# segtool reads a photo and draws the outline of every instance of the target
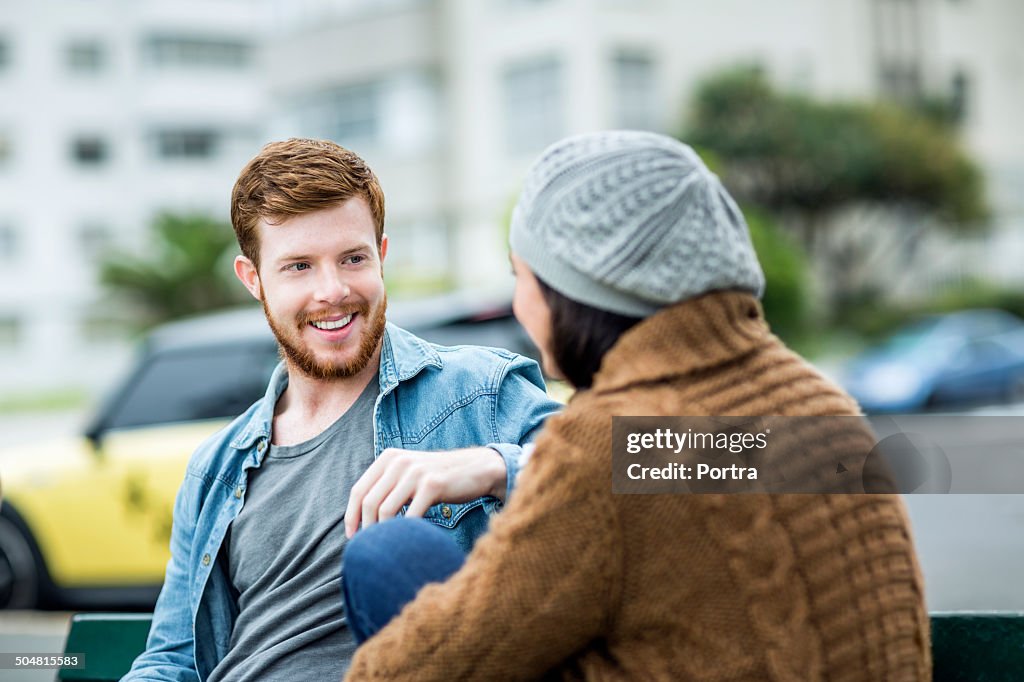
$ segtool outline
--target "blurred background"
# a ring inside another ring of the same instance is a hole
[[[478,323],[508,318],[507,218],[528,164],[550,142],[575,132],[609,128],[648,129],[692,144],[741,202],[769,282],[764,304],[774,331],[826,373],[841,381],[868,411],[1024,414],[1024,4],[1018,0],[0,0],[0,425],[9,454],[0,454],[0,475],[8,499],[0,518],[0,601],[35,590],[28,606],[62,590],[125,585],[152,585],[152,568],[138,567],[119,574],[119,548],[107,537],[118,524],[94,518],[70,532],[47,510],[108,507],[153,542],[154,566],[165,560],[169,498],[192,446],[233,412],[131,417],[115,414],[121,405],[145,403],[132,392],[164,346],[138,344],[157,324],[246,302],[229,263],[237,250],[228,224],[228,193],[242,166],[262,144],[294,135],[330,138],[366,157],[387,193],[390,243],[386,275],[393,300],[457,296],[459,315],[439,315],[435,328],[455,325],[471,343]],[[1024,588],[1009,583],[1024,570],[1024,506],[1018,497],[908,497],[934,608],[1024,608]],[[174,443],[175,460],[155,474],[134,445],[119,459],[110,434]],[[207,363],[163,371],[161,380],[210,374],[211,343],[187,351]],[[67,493],[68,477],[94,477],[107,503]],[[107,523],[106,535],[88,538],[85,558],[63,549],[70,535]],[[139,434],[140,427],[203,423],[189,435]],[[263,359],[227,370],[231,376],[266,371]]]
[[[806,354],[827,359],[857,351],[918,315],[979,307],[1024,311],[1024,136],[1018,122],[1024,102],[1024,50],[1015,38],[1024,21],[1024,6],[1011,0],[787,0],[770,4],[725,0],[712,8],[684,0],[206,0],[202,1],[50,0],[27,3],[0,0],[0,371],[3,409],[78,403],[107,384],[141,330],[164,320],[245,301],[228,268],[236,246],[227,225],[228,193],[241,166],[268,140],[297,136],[328,137],[363,154],[378,173],[388,195],[389,283],[395,296],[507,286],[506,220],[527,166],[547,144],[569,133],[605,128],[640,128],[673,134],[697,147],[744,205],[770,282],[765,304],[775,331]]]

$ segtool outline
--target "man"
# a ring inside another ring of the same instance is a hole
[[[175,505],[170,560],[146,647],[125,680],[338,679],[355,650],[342,605],[339,569],[343,546],[356,529],[400,513],[428,518],[468,549],[514,485],[521,448],[559,406],[547,398],[537,364],[507,351],[472,347],[440,348],[386,322],[386,297],[382,275],[388,244],[384,229],[384,197],[374,174],[358,156],[330,142],[296,139],[267,145],[243,170],[232,192],[231,216],[242,254],[235,259],[235,274],[262,306],[285,359],[272,376],[265,396],[229,426],[203,443],[192,457]]]

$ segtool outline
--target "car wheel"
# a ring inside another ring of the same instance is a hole
[[[41,591],[40,574],[31,542],[6,512],[0,515],[0,609],[34,609],[38,604]]]

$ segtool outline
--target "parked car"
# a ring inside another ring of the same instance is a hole
[[[134,367],[104,402],[81,437],[49,440],[0,452],[4,499],[0,511],[0,607],[61,606],[71,608],[152,608],[167,565],[173,501],[189,456],[197,445],[262,396],[278,357],[277,345],[258,307],[220,313],[168,324],[153,331],[143,345]],[[536,352],[512,315],[508,298],[485,301],[461,293],[424,300],[391,303],[388,318],[431,341],[445,345],[464,343],[503,347],[532,357]]]
[[[927,317],[901,328],[882,343],[853,359],[843,371],[843,384],[867,413],[919,411],[925,409],[982,402],[1024,401],[1024,321],[1009,313],[996,310],[977,309]]]

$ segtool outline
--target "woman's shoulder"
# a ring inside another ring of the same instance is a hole
[[[563,475],[571,470],[575,476],[604,466],[605,452],[610,456],[612,425],[612,414],[602,405],[595,405],[590,397],[578,393],[561,412],[549,417],[536,440],[534,450],[530,456],[531,466],[537,460],[544,461],[544,467],[564,468]]]
[[[603,394],[590,391],[579,391],[570,401],[564,410],[548,419],[543,432],[537,441],[537,448],[559,451],[562,459],[583,459],[590,463],[598,463],[610,458],[614,418],[622,416],[655,415],[653,404],[639,396],[631,400],[627,394]]]

